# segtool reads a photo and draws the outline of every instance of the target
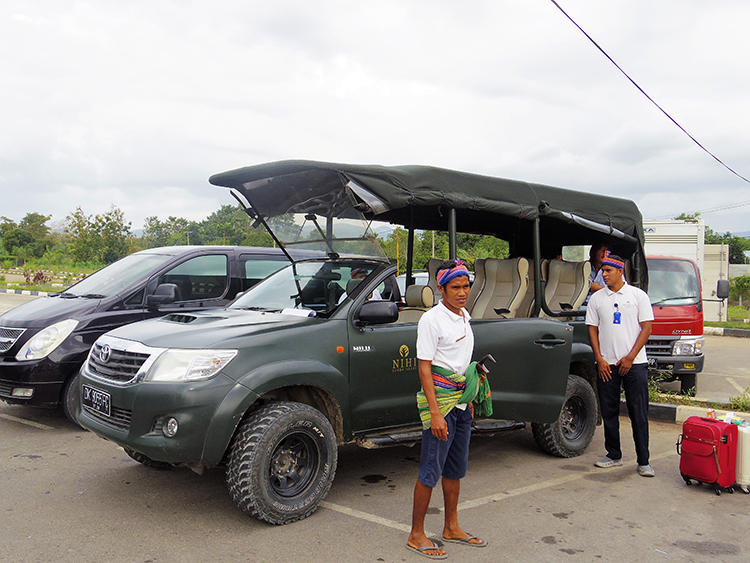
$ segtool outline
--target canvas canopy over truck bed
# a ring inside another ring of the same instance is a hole
[[[561,245],[590,244],[593,234],[608,244],[613,251],[630,260],[632,268],[629,282],[646,289],[648,281],[640,213],[635,204],[629,200],[521,181],[497,178],[427,166],[405,165],[401,166],[356,165],[299,160],[286,160],[241,168],[214,175],[209,180],[212,184],[235,189],[246,198],[255,212],[270,217],[293,211],[295,203],[309,212],[311,199],[321,199],[321,216],[350,209],[350,202],[340,197],[340,210],[329,201],[333,194],[348,193],[365,217],[401,225],[410,229],[446,229],[446,223],[452,222],[453,231],[476,234],[491,234],[508,241],[512,256],[557,256]]]

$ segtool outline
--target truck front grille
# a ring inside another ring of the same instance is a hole
[[[131,410],[119,408],[114,406],[111,407],[111,415],[109,416],[98,412],[84,405],[83,408],[88,415],[104,423],[121,430],[125,430],[129,429],[131,422],[132,414]]]
[[[22,334],[24,333],[26,329],[9,328],[5,327],[0,327],[0,353],[6,352],[11,349],[11,348]]]
[[[663,336],[649,338],[646,345],[647,356],[672,356],[673,344],[677,339]]]
[[[103,345],[98,342],[95,344],[89,357],[87,369],[93,374],[103,379],[119,383],[125,383],[134,379],[142,365],[149,358],[150,354],[125,351],[116,349],[105,344]],[[106,345],[109,349],[109,355],[102,352]]]

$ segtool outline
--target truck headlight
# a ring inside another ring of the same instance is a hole
[[[698,355],[702,354],[703,340],[701,337],[700,339],[680,340],[674,343],[673,355]]]
[[[18,352],[16,356],[16,361],[24,361],[41,359],[47,356],[53,351],[71,334],[78,324],[78,321],[74,319],[67,319],[51,325],[40,331],[27,341]]]
[[[171,382],[190,381],[200,381],[209,379],[215,375],[229,363],[237,354],[237,350],[201,350],[169,349],[161,354],[147,373],[144,381],[167,381]]]

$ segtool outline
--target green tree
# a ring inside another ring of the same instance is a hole
[[[95,235],[99,238],[97,259],[106,264],[111,263],[127,255],[129,246],[128,241],[129,237],[132,236],[130,231],[131,223],[126,221],[122,210],[113,205],[105,214],[93,216],[93,228]]]
[[[750,274],[733,278],[730,282],[730,293],[733,300],[738,300],[740,305],[746,305],[750,300]]]
[[[51,242],[50,237],[50,230],[46,224],[52,216],[48,215],[44,215],[34,212],[26,214],[19,224],[19,228],[27,233],[31,236],[31,242],[28,243],[28,255],[35,257],[42,257],[48,246]]]
[[[64,229],[69,238],[69,250],[74,262],[87,262],[93,260],[96,253],[95,242],[96,242],[90,217],[84,213],[79,205],[71,214],[66,217]]]
[[[65,231],[69,238],[69,248],[70,254],[75,262],[97,262],[106,264],[113,262],[127,254],[129,250],[130,222],[125,221],[124,214],[120,209],[113,205],[108,212],[91,216],[86,214],[79,206],[66,218]]]

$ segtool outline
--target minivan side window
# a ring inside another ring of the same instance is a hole
[[[168,283],[175,284],[178,290],[177,301],[189,301],[221,298],[226,293],[229,279],[228,272],[228,260],[226,254],[195,257],[178,265],[159,277],[158,284]]]
[[[242,292],[246,290],[282,268],[290,264],[286,257],[281,256],[277,257],[271,256],[260,258],[253,255],[243,254],[240,259],[243,264]]]

